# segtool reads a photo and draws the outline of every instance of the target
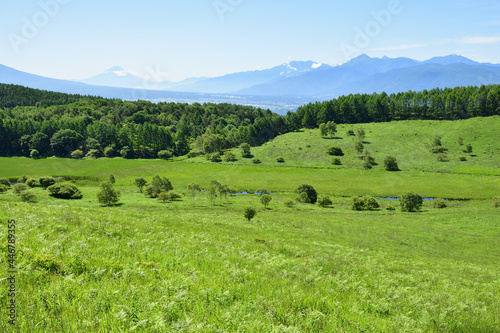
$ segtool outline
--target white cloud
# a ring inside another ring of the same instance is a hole
[[[470,44],[492,44],[499,43],[500,41],[500,37],[493,37],[479,36],[475,36],[473,37],[466,37],[460,40],[461,43]]]
[[[322,64],[320,63],[314,63],[312,66],[313,69],[316,69],[322,66]]]

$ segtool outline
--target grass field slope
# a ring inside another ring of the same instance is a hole
[[[344,169],[363,169],[362,153],[358,153],[354,147],[359,137],[349,135],[346,131],[361,128],[367,133],[363,140],[364,151],[368,151],[379,165],[373,170],[384,169],[383,161],[386,156],[395,156],[402,171],[420,171],[431,172],[500,175],[500,116],[488,117],[454,121],[401,121],[386,123],[375,123],[338,126],[336,134],[332,137],[321,137],[319,129],[308,129],[283,135],[261,146],[252,149],[252,155],[261,161],[262,165]],[[327,149],[333,146],[339,146],[345,155],[340,157],[342,165],[338,166],[332,165],[333,156],[327,155]],[[437,154],[431,152],[436,135],[441,137],[441,144],[447,159],[443,162],[438,161]],[[253,158],[247,158],[226,164],[252,164]],[[472,144],[472,153],[465,152],[467,144]],[[204,162],[203,157],[199,157],[192,162]],[[277,163],[279,156],[284,159],[285,163]],[[235,155],[240,156],[239,150],[234,149]],[[458,138],[462,138],[460,146]],[[466,162],[459,159],[465,158]]]
[[[146,160],[115,158],[81,159],[50,158],[34,159],[24,157],[0,158],[0,177],[16,182],[20,177],[58,176],[81,190],[82,200],[58,200],[40,186],[29,189],[37,198],[31,203],[23,202],[11,187],[0,193],[0,269],[3,283],[0,289],[0,332],[447,332],[500,332],[500,198],[500,146],[498,138],[499,116],[456,121],[408,121],[339,126],[333,138],[322,138],[318,129],[285,134],[259,147],[251,147],[251,157],[242,159],[240,149],[231,149],[236,161],[211,162],[205,157]],[[181,199],[166,202],[146,197],[133,182],[143,176],[149,183],[157,175],[168,178]],[[10,276],[8,224],[12,219],[16,222],[15,249],[16,326],[8,324]],[[425,200],[420,212],[403,212],[398,201],[379,198],[398,197],[411,190],[427,198],[445,198],[446,208],[436,208],[434,200]],[[320,195],[328,195],[333,203],[327,207],[297,202],[296,188],[303,184],[312,185]],[[109,207],[98,202],[99,185],[112,174],[116,180],[114,187],[122,193],[118,203]],[[352,211],[352,196],[374,196],[380,207],[369,211]],[[238,194],[219,195],[211,201],[209,187],[212,180],[235,188]],[[386,172],[383,161],[387,155],[396,157],[400,171]],[[378,164],[365,171],[362,158],[367,149]],[[272,200],[265,208],[258,194],[248,194],[263,188],[269,192]],[[331,146],[341,147],[344,156],[331,156],[326,153]],[[442,147],[447,161],[440,162],[431,150]],[[257,215],[248,221],[243,214],[246,207],[254,207]],[[349,135],[348,131],[364,128],[364,139]],[[203,191],[190,192],[186,187],[194,181]],[[363,141],[363,153],[355,150],[357,140]],[[342,165],[332,165],[332,158],[339,158]],[[464,152],[470,143],[473,152]],[[439,135],[441,146],[435,145]]]

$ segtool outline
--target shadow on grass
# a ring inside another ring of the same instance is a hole
[[[341,137],[322,137],[323,139],[328,140],[343,140],[343,138]]]

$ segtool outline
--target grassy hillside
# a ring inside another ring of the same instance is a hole
[[[231,197],[222,205],[210,206],[204,196],[199,195],[193,208],[190,197],[168,204],[145,198],[133,187],[120,187],[124,195],[123,206],[103,208],[95,202],[95,186],[83,186],[84,200],[70,202],[50,199],[45,191],[38,189],[39,203],[21,204],[13,193],[0,195],[0,237],[6,238],[8,218],[17,220],[17,328],[22,332],[196,331],[209,332],[343,332],[347,331],[408,332],[498,332],[500,304],[498,294],[500,280],[498,240],[500,236],[498,212],[489,202],[452,202],[447,209],[439,210],[426,203],[422,213],[410,214],[397,211],[352,212],[347,199],[335,198],[334,208],[324,209],[309,204],[287,209],[282,202],[292,194],[274,194],[269,209],[264,210],[256,195]],[[242,217],[241,209],[248,204],[258,207],[258,216],[249,223]],[[0,297],[4,305],[8,301],[6,288],[1,288]],[[7,260],[1,256],[2,275],[6,276]],[[5,320],[0,323],[3,332],[10,328]],[[4,306],[0,313],[6,317]]]
[[[362,125],[366,132],[365,145],[380,164],[385,155],[397,156],[401,172],[388,172],[380,165],[365,171],[353,148],[353,139],[344,132],[351,127],[339,128],[338,139],[324,139],[314,130],[283,135],[263,146],[252,148],[252,154],[263,162],[257,166],[236,151],[238,161],[214,163],[205,158],[162,160],[136,160],[100,158],[96,160],[0,158],[0,176],[15,180],[21,176],[63,176],[81,188],[84,199],[69,201],[52,198],[41,188],[31,189],[38,196],[35,203],[25,203],[11,190],[0,194],[0,238],[7,239],[7,220],[16,219],[16,309],[18,316],[15,330],[6,320],[0,321],[0,332],[109,332],[113,331],[182,332],[499,332],[500,322],[500,219],[492,198],[500,196],[498,129],[500,117],[453,122],[405,122]],[[410,189],[423,196],[470,200],[449,200],[445,209],[434,208],[432,201],[426,201],[419,213],[403,212],[396,201],[379,199],[380,208],[372,211],[352,211],[350,195],[397,197]],[[212,206],[204,192],[196,192],[195,207],[186,186],[194,181],[205,187],[213,180],[244,190],[266,189],[272,192],[270,205],[265,209],[257,194],[219,197]],[[135,177],[145,177],[149,182],[154,175],[168,176],[175,190],[184,195],[180,200],[167,203],[145,197],[133,184]],[[312,184],[320,194],[330,195],[333,205],[327,208],[308,204],[284,205],[298,196],[294,191],[300,184]],[[114,174],[122,195],[118,205],[106,208],[98,204],[99,183]],[[450,162],[437,162],[429,151],[431,139],[437,134],[442,136],[443,146],[447,148]],[[342,167],[333,166],[325,151],[332,145],[341,146],[345,153]],[[8,274],[8,247],[5,241],[1,245],[0,270],[3,278]],[[474,156],[460,152],[455,140],[459,135],[474,146]],[[249,206],[257,208],[257,216],[249,222],[243,216],[243,209]],[[0,302],[5,305],[11,300],[6,287],[0,289]],[[7,318],[7,306],[2,306],[0,316]],[[462,155],[467,155],[467,162],[455,160]],[[276,163],[276,157],[284,157],[285,163]]]
[[[386,123],[376,123],[338,126],[338,131],[334,139],[322,138],[318,129],[291,133],[280,136],[260,147],[252,148],[252,154],[261,161],[263,165],[272,166],[314,167],[338,169],[362,169],[363,161],[359,159],[353,144],[359,139],[346,133],[348,129],[364,128],[366,134],[364,148],[369,151],[379,165],[374,167],[375,170],[383,168],[383,159],[389,155],[396,157],[401,170],[408,171],[416,171],[500,175],[500,143],[499,136],[500,116],[489,117],[455,121],[402,121]],[[438,162],[435,154],[430,152],[435,135],[441,136],[442,146],[447,149],[448,162]],[[325,153],[330,146],[340,146],[346,156],[341,157],[342,166],[332,166],[333,157]],[[240,159],[234,164],[252,164],[252,159]],[[470,142],[473,148],[473,154],[468,154],[463,151]],[[210,163],[202,157],[192,160],[193,162]],[[282,164],[275,162],[278,157],[283,157],[286,163]],[[457,142],[459,136],[463,138],[463,145],[459,146]],[[238,149],[232,150],[239,158],[241,155]],[[466,157],[467,161],[459,161],[461,156]]]

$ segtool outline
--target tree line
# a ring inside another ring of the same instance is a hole
[[[91,158],[121,156],[127,158],[151,158],[218,153],[245,143],[253,146],[260,145],[281,134],[305,128],[321,128],[322,133],[332,133],[334,124],[346,124],[408,120],[452,120],[483,116],[500,115],[500,85],[427,90],[394,94],[360,94],[344,96],[329,101],[312,103],[299,107],[297,112],[288,112],[286,116],[280,116],[268,110],[247,106],[227,104],[199,103],[194,104],[139,101],[134,102],[88,96],[62,94],[11,85],[0,84],[0,156],[30,156],[35,158],[51,156],[80,158],[86,156]]]
[[[389,95],[385,93],[375,94],[359,94],[344,96],[329,101],[312,103],[299,107],[295,114],[289,113],[288,117],[292,118],[295,126],[309,128],[316,128],[321,124],[332,121],[338,124],[343,123],[353,124],[358,123],[383,122],[403,120],[453,120],[500,115],[500,85],[492,85],[477,87],[462,87],[442,89],[425,90],[420,92],[410,91]]]
[[[146,101],[133,102],[84,96],[60,94],[9,85],[0,85],[0,151],[0,156],[30,156],[34,150],[37,157],[49,156],[70,157],[73,152],[79,150],[86,154],[90,153],[92,157],[121,155],[128,158],[158,158],[158,153],[162,151],[177,156],[182,156],[193,150],[198,154],[210,153],[248,143],[252,146],[262,144],[287,130],[286,118],[264,109],[240,105],[207,103],[203,104],[195,103],[191,105],[183,103],[154,103]],[[35,99],[25,98],[31,91]]]

